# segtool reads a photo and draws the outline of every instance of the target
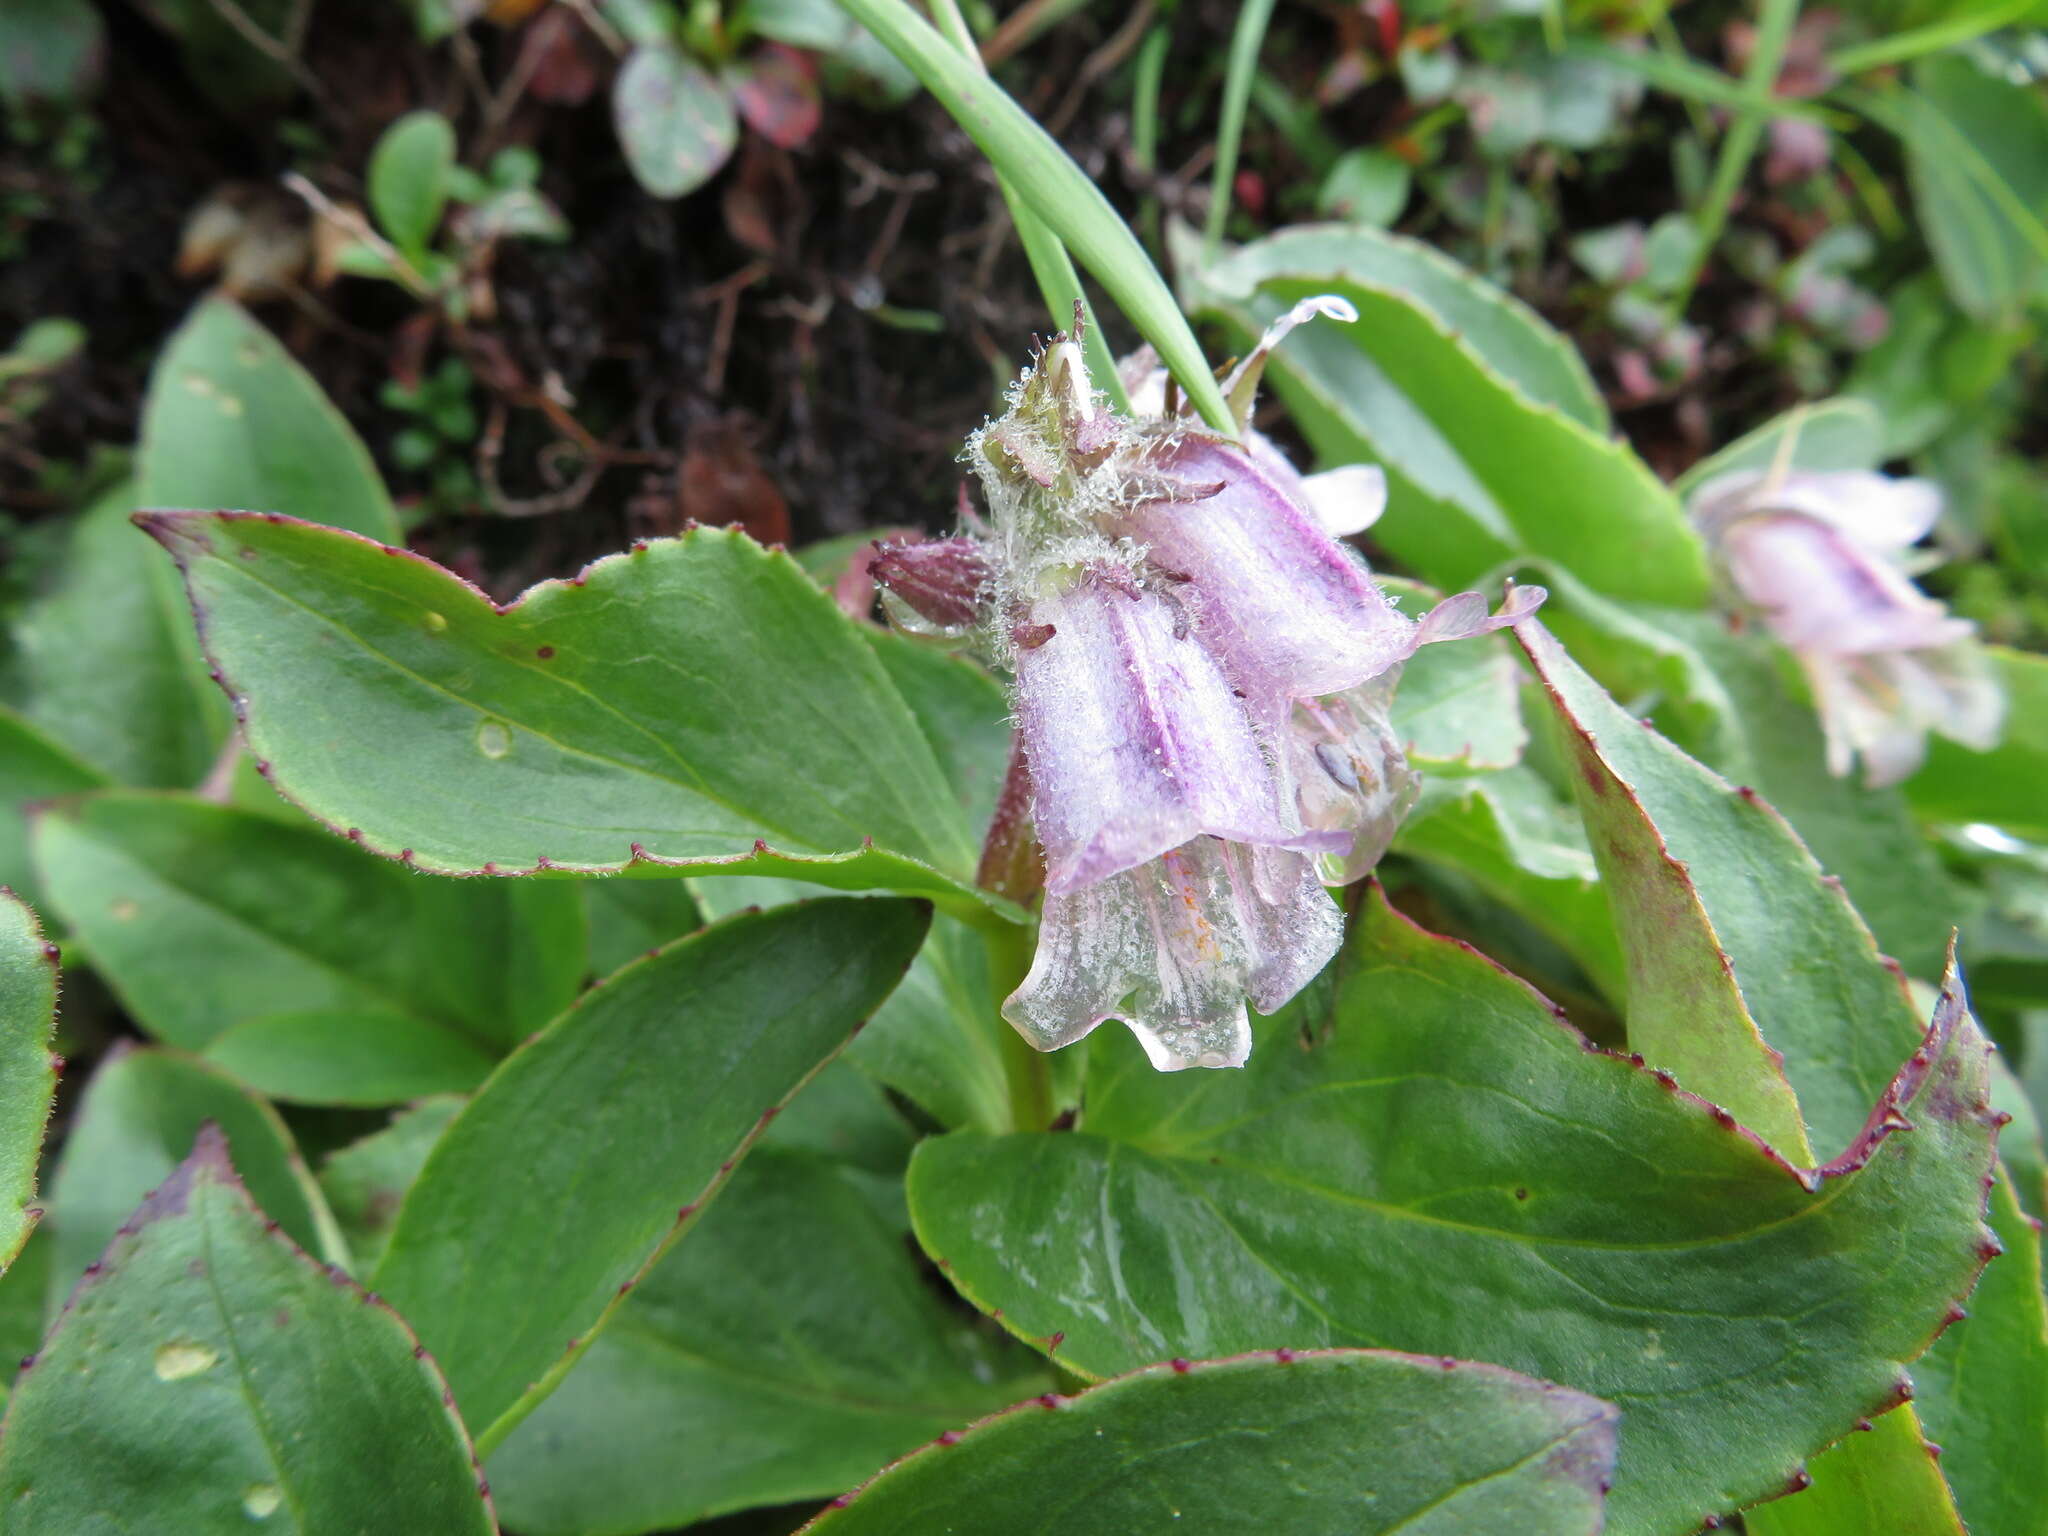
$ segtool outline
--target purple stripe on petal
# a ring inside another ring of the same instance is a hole
[[[1153,564],[1188,581],[1187,600],[1209,644],[1246,691],[1291,697],[1336,692],[1364,681],[1411,652],[1413,624],[1394,609],[1356,553],[1330,536],[1304,501],[1244,449],[1192,434],[1162,449],[1153,466],[1193,481],[1224,481],[1224,490],[1199,502],[1140,504],[1122,518],[1122,529],[1149,546]]]
[[[1174,601],[1139,587],[1120,570],[1086,573],[1066,591],[1033,603],[1029,617],[1051,637],[1015,655],[1017,720],[1033,778],[1033,819],[1047,856],[1047,890],[1065,892],[1129,869],[1206,832],[1248,842],[1286,844],[1301,841],[1299,826],[1284,816],[1274,776],[1246,707]]]

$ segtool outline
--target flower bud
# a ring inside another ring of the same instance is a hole
[[[981,619],[992,576],[987,559],[977,541],[963,536],[919,542],[876,542],[868,571],[885,592],[938,633],[949,635],[963,634]]]

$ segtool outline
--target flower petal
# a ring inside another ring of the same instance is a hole
[[[1720,540],[1731,578],[1778,638],[1795,651],[1836,656],[1947,645],[1974,632],[1969,622],[1950,617],[1943,605],[1920,592],[1894,565],[1826,523],[1797,514],[1775,513],[1744,518],[1727,526]]]
[[[1302,841],[1300,827],[1284,816],[1278,787],[1245,705],[1173,601],[1142,589],[1119,571],[1090,571],[1064,592],[1037,600],[1029,610],[1037,645],[1020,647],[1015,658],[1017,721],[1033,780],[1033,819],[1047,856],[1047,890],[1060,894],[1130,869],[1204,833],[1258,843],[1292,844]],[[1310,846],[1327,846],[1332,839],[1308,839]]]
[[[1112,1015],[1124,1019],[1158,1070],[1243,1065],[1252,1044],[1244,997],[1248,994],[1263,1013],[1279,1008],[1324,967],[1342,940],[1342,914],[1315,878],[1310,861],[1298,854],[1200,837],[1152,862],[1066,894],[1048,896],[1032,971],[1003,1007],[1004,1016],[1041,1051],[1074,1043]]]
[[[1408,763],[1388,716],[1400,671],[1399,666],[1344,694],[1295,702],[1288,740],[1287,772],[1305,827],[1348,834],[1349,849],[1322,856],[1320,875],[1329,884],[1349,884],[1368,874],[1381,858],[1420,793],[1421,779]]]
[[[1196,502],[1142,504],[1123,518],[1123,530],[1148,546],[1155,566],[1188,582],[1184,593],[1208,642],[1247,693],[1286,697],[1332,693],[1359,684],[1407,655],[1413,648],[1413,624],[1394,609],[1357,554],[1331,537],[1302,498],[1264,465],[1258,454],[1207,436],[1189,434],[1164,447],[1157,465],[1193,482],[1222,482],[1223,490]]]
[[[1774,486],[1768,473],[1738,471],[1715,477],[1697,489],[1690,502],[1694,523],[1712,538],[1743,517],[1771,513],[1792,513],[1821,521],[1871,551],[1897,551],[1912,545],[1931,531],[1943,507],[1939,486],[1930,480],[1892,477],[1873,471],[1806,471],[1783,474]]]

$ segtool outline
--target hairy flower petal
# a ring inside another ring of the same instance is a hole
[[[1206,639],[1247,692],[1286,697],[1335,693],[1376,675],[1412,651],[1414,624],[1395,610],[1356,553],[1333,538],[1299,495],[1241,447],[1192,433],[1168,446],[1160,462],[1191,481],[1222,482],[1222,491],[1196,502],[1140,504],[1123,521],[1128,534],[1148,546],[1153,564],[1188,583],[1188,599]]]
[[[1773,484],[1767,474],[1739,470],[1712,478],[1693,493],[1690,505],[1694,522],[1711,537],[1718,537],[1731,522],[1765,513],[1793,513],[1825,524],[1872,551],[1901,551],[1929,534],[1938,519],[1943,504],[1938,484],[1924,479],[1896,478],[1870,471],[1790,472]]]
[[[1040,643],[1018,649],[1015,662],[1018,723],[1033,780],[1033,819],[1046,853],[1048,891],[1062,893],[1152,860],[1203,832],[1257,844],[1304,844],[1300,827],[1282,815],[1282,803],[1247,707],[1172,600],[1140,588],[1119,571],[1088,571],[1065,590],[1031,604],[1030,616]],[[1327,847],[1333,839],[1310,837],[1304,846]]]
[[[1199,838],[1136,868],[1047,900],[1031,972],[1004,1005],[1004,1016],[1042,1051],[1079,1041],[1109,1016],[1124,1019],[1158,1070],[1243,1065],[1251,1045],[1246,996],[1265,1014],[1280,1007],[1321,970],[1342,942],[1342,914],[1318,882],[1309,859],[1287,851]]]

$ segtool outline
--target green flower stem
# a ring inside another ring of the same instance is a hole
[[[1219,250],[1232,198],[1240,145],[1258,59],[1274,8],[1274,0],[1246,0],[1240,8],[1229,55],[1203,248],[1204,265],[1213,263]]]
[[[977,59],[966,57],[902,0],[838,0],[838,4],[908,67],[986,153],[1019,204],[1035,214],[1105,289],[1154,349],[1212,430],[1235,437],[1237,427],[1191,328],[1140,242],[1098,189],[1048,134],[984,73]]]
[[[1049,1058],[1029,1044],[1021,1034],[1000,1017],[1000,1006],[1027,975],[1035,948],[1036,928],[1008,924],[998,928],[992,925],[982,929],[988,956],[991,981],[991,1003],[1009,1098],[1012,1130],[1031,1131],[1048,1129],[1054,1117]]]
[[[1744,100],[1724,138],[1706,200],[1694,219],[1698,239],[1685,276],[1674,292],[1669,311],[1675,318],[1684,314],[1708,258],[1719,239],[1729,211],[1773,110],[1773,90],[1799,10],[1799,0],[1762,0],[1756,44],[1742,83]]]
[[[1042,296],[1056,324],[1064,329],[1079,320],[1084,327],[1083,347],[1091,378],[1109,395],[1117,411],[1131,415],[1130,402],[1115,368],[1115,361],[1065,245],[1023,201],[1000,170],[996,179]],[[960,52],[986,74],[979,48],[955,0],[933,0],[932,12]]]
[[[1836,75],[1848,75],[1909,61],[1965,43],[2015,22],[2032,10],[2036,0],[2006,0],[1979,10],[1879,38],[1831,53],[1825,62]]]

